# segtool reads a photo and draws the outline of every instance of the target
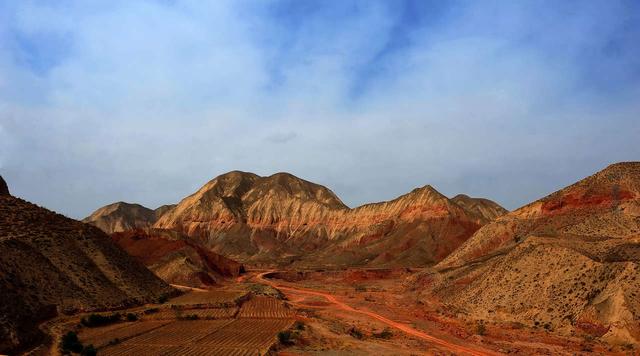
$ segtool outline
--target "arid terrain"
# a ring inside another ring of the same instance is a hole
[[[416,355],[421,354],[450,355],[546,354],[550,355],[637,354],[640,346],[640,163],[617,163],[572,185],[509,213],[489,200],[459,195],[450,200],[428,185],[391,201],[349,209],[328,189],[286,174],[263,177],[235,171],[214,179],[197,192],[159,213],[137,205],[119,204],[99,210],[86,220],[104,230],[61,216],[14,197],[0,183],[3,253],[0,258],[4,287],[2,314],[3,350],[29,350],[36,355],[79,351],[109,355],[276,355]]]
[[[97,228],[68,218],[4,193],[0,198],[0,304],[0,352],[10,352],[41,341],[45,337],[38,328],[38,322],[60,315],[95,310],[121,308],[155,300],[174,294],[174,290],[115,244],[110,237]]]
[[[640,163],[620,163],[611,166],[570,186],[503,216],[482,228],[458,249],[434,268],[415,278],[413,288],[422,292],[425,298],[436,297],[461,314],[473,319],[517,323],[532,327],[539,327],[566,335],[580,335],[598,338],[616,344],[639,344],[640,334]]]
[[[111,236],[114,242],[130,255],[134,257],[146,266],[167,283],[185,285],[193,287],[203,287],[217,285],[222,279],[238,277],[244,270],[244,265],[211,251],[195,241],[179,233],[165,230],[144,229],[137,229],[113,233]]]

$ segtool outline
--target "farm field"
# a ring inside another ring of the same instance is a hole
[[[231,318],[226,320],[212,320],[202,321],[198,320],[192,321],[175,321],[167,325],[131,339],[125,342],[127,344],[153,345],[181,346],[192,343],[220,329],[226,325],[232,322]]]
[[[239,318],[292,318],[294,314],[292,310],[286,307],[282,301],[272,298],[261,296],[256,296],[249,300],[243,304],[238,315]]]
[[[262,295],[254,295],[244,291],[234,290],[217,290],[205,292],[194,291],[173,299],[164,304],[142,310],[134,311],[140,320],[93,328],[86,327],[76,328],[80,341],[85,345],[91,344],[98,349],[100,355],[183,355],[187,356],[206,355],[265,355],[278,340],[278,333],[292,327],[295,314],[282,300]]]
[[[138,322],[122,323],[99,328],[83,328],[79,334],[79,339],[85,344],[91,344],[98,348],[105,346],[110,342],[116,339],[122,341],[145,333],[161,327],[168,324],[171,321],[151,321],[147,322]]]
[[[160,327],[152,328],[147,332],[114,345],[101,349],[100,353],[106,355],[124,355],[129,354],[152,355],[210,355],[214,354],[245,355],[264,355],[277,340],[277,334],[291,326],[293,322],[291,319],[224,319],[215,320],[175,321]],[[113,333],[123,329],[121,328],[107,331],[101,335],[103,341],[111,338]],[[136,324],[142,325],[159,322],[147,322],[141,321]]]
[[[233,307],[239,305],[241,302],[249,297],[249,292],[244,290],[214,290],[210,291],[204,292],[195,291],[188,293],[173,299],[169,302],[170,305],[178,307],[207,308],[226,307]]]
[[[199,319],[225,319],[234,318],[238,312],[239,308],[235,307],[231,307],[227,308],[223,307],[224,308],[194,309],[177,309],[169,308],[163,309],[158,312],[144,316],[143,320],[172,320],[191,317],[195,316]]]
[[[282,319],[238,319],[231,323],[226,325],[218,331],[198,340],[198,345],[204,345],[234,348],[257,349],[266,352],[270,346],[276,341],[276,337],[279,331],[286,329],[292,324],[292,320]]]

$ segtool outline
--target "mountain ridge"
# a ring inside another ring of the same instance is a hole
[[[434,247],[431,253],[426,246],[411,257],[412,265],[436,262],[490,219],[481,212],[469,210],[443,195],[430,185],[420,187],[389,201],[365,204],[349,209],[331,189],[284,172],[262,177],[250,172],[230,171],[209,181],[192,194],[186,197],[160,217],[151,227],[158,229],[177,231],[198,241],[218,253],[245,262],[256,261],[260,263],[277,260],[283,263],[293,260],[300,262],[299,256],[314,255],[317,262],[331,256],[317,251],[326,247],[341,260],[352,252],[330,246],[349,246],[354,249],[365,244],[368,251],[357,252],[356,264],[366,264],[396,243],[402,244],[401,234],[412,231],[413,237],[402,253],[409,253],[410,245],[426,243]],[[401,265],[400,256],[392,256],[376,263]],[[380,246],[374,248],[368,243],[385,240]],[[478,206],[490,201],[473,200]],[[440,244],[439,235],[444,236]],[[426,221],[434,222],[431,227]]]

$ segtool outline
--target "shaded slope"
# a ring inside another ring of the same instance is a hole
[[[6,352],[29,344],[40,337],[36,324],[40,320],[62,313],[121,307],[156,300],[163,295],[173,293],[173,289],[115,245],[110,238],[97,228],[65,217],[15,197],[0,195],[0,291],[0,352]]]
[[[519,322],[534,327],[538,326],[569,334],[576,333],[600,337],[611,342],[636,343],[640,341],[640,222],[640,163],[622,163],[612,165],[601,171],[570,186],[503,216],[483,227],[458,249],[436,266],[437,272],[429,272],[410,282],[412,288],[423,289],[425,296],[435,296],[451,307],[468,314],[469,318]]]
[[[160,230],[143,230],[139,229],[111,234],[112,238],[121,248],[144,264],[157,275],[168,283],[197,287],[201,287],[214,285],[226,278],[238,277],[244,271],[244,267],[239,263],[212,252],[187,238],[178,234]]]
[[[5,195],[10,195],[10,193],[7,185],[1,175],[0,178],[0,196]]]

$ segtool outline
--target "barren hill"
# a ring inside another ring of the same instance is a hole
[[[480,198],[473,198],[464,194],[460,194],[452,198],[452,201],[469,211],[475,213],[479,220],[484,224],[493,220],[507,213],[507,210],[498,204],[488,199]]]
[[[108,234],[142,228],[149,228],[164,214],[172,209],[175,205],[164,205],[155,210],[150,209],[138,204],[134,204],[122,202],[118,202],[103,207],[95,211],[89,216],[81,221],[91,224],[99,228]]]
[[[436,266],[437,272],[427,273],[413,282],[414,288],[424,288],[425,296],[432,295],[474,319],[517,322],[567,333],[587,334],[613,342],[639,343],[640,336],[640,162],[615,164],[570,186],[503,216],[483,227],[459,248]]]
[[[488,218],[478,215],[486,213],[471,210],[450,200],[428,185],[391,201],[365,205],[351,210],[328,188],[301,179],[285,172],[263,177],[250,173],[234,171],[213,179],[158,220],[153,228],[178,231],[198,240],[218,253],[244,262],[261,263],[294,263],[302,265],[423,265],[439,261],[473,234]]]
[[[18,349],[38,340],[40,336],[37,326],[38,321],[63,313],[120,307],[154,300],[174,292],[168,285],[118,247],[110,238],[97,228],[65,217],[15,197],[4,195],[0,197],[0,291],[0,353]]]
[[[239,263],[212,252],[198,244],[194,241],[178,233],[170,231],[149,229],[145,230],[138,229],[124,232],[119,232],[112,234],[112,238],[121,248],[144,264],[157,275],[168,283],[197,287],[205,287],[217,284],[223,279],[239,276],[244,271],[244,267]]]

